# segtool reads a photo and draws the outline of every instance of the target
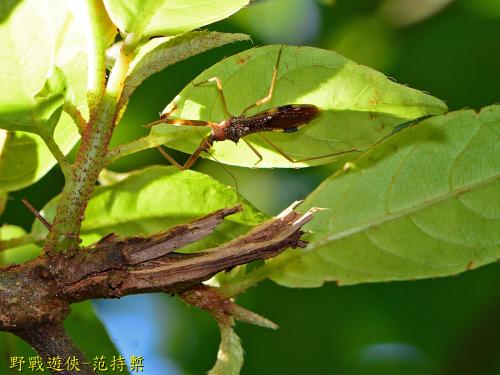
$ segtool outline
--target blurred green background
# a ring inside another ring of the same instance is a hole
[[[483,374],[500,374],[500,265],[495,264],[455,277],[422,281],[338,287],[330,283],[321,289],[299,290],[285,289],[268,282],[252,289],[238,300],[242,305],[268,317],[282,327],[276,332],[240,324],[236,327],[247,355],[242,374]],[[481,107],[498,102],[500,86],[500,0],[268,0],[259,1],[227,20],[210,26],[213,30],[249,33],[255,45],[275,43],[302,44],[335,50],[361,64],[368,65],[405,84],[427,92],[445,101],[451,110]],[[219,338],[216,324],[207,314],[188,308],[174,298],[156,295],[151,297],[131,297],[118,301],[104,301],[95,304],[122,353],[129,351],[145,356],[145,374],[202,374],[214,363]],[[141,125],[158,118],[158,114],[182,88],[202,71],[224,57],[251,47],[251,43],[237,43],[196,56],[169,68],[145,82],[135,93],[112,141],[114,145],[134,139],[147,133]],[[305,170],[250,170],[231,167],[241,193],[258,208],[270,214],[277,213],[292,201],[304,197],[338,166],[333,165]],[[20,225],[28,230],[33,217],[19,202],[24,196],[37,207],[41,207],[62,188],[63,177],[56,168],[35,185],[10,195],[5,214],[0,218],[1,222]],[[104,353],[100,347],[111,344],[99,340],[101,327],[86,312],[89,306],[83,306],[67,325],[69,330],[91,353]],[[116,171],[127,171],[151,164],[166,163],[156,151],[146,151],[120,160],[110,167]],[[195,168],[234,186],[234,179],[217,163],[200,160]],[[0,358],[4,359],[11,353],[21,355],[27,349],[9,334],[1,334],[0,339]],[[0,374],[8,367],[0,362]],[[177,152],[178,159],[187,157]]]

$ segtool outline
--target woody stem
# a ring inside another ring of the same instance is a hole
[[[56,215],[50,232],[45,243],[44,250],[49,253],[67,252],[78,247],[79,241],[80,228],[86,206],[94,187],[99,174],[104,167],[104,159],[108,151],[108,146],[114,129],[117,113],[117,104],[121,96],[131,57],[122,51],[110,73],[106,88],[95,117],[91,118],[83,133],[81,145],[79,149],[69,177],[66,183],[58,206]]]
[[[81,375],[96,375],[91,366],[82,364],[87,361],[85,356],[66,333],[61,323],[48,323],[37,326],[25,328],[14,333],[27,342],[37,351],[46,364],[49,358],[61,358],[62,362],[60,367],[63,371],[57,371],[57,374],[70,375],[77,373]],[[68,358],[72,358],[76,358],[75,362],[80,370],[73,369],[68,371],[65,362]]]

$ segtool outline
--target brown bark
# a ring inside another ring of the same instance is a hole
[[[27,341],[44,357],[55,355],[76,356],[83,359],[83,355],[65,334],[62,325],[71,303],[97,298],[114,298],[130,294],[162,291],[179,295],[190,303],[209,310],[214,314],[220,312],[225,316],[232,316],[252,323],[273,327],[273,323],[234,304],[213,289],[204,287],[200,284],[217,273],[254,260],[276,256],[289,247],[305,247],[305,242],[301,240],[301,227],[312,218],[312,210],[303,215],[290,209],[280,215],[254,228],[246,234],[220,246],[193,254],[186,254],[175,252],[179,248],[202,239],[211,233],[225,217],[239,211],[240,206],[220,210],[187,224],[177,226],[167,231],[147,237],[120,238],[112,233],[93,246],[72,254],[67,253],[53,254],[49,257],[40,257],[28,263],[0,269],[0,330],[11,331]]]
[[[92,298],[112,298],[130,294],[159,291],[175,294],[181,292],[210,278],[218,272],[259,259],[265,259],[277,255],[287,248],[303,247],[305,243],[301,240],[301,226],[311,218],[310,214],[303,216],[293,210],[285,218],[275,218],[255,228],[245,235],[218,247],[193,254],[185,254],[173,252],[179,247],[179,243],[185,245],[200,239],[200,235],[207,235],[223,217],[236,212],[238,207],[218,211],[187,225],[175,227],[168,231],[148,238],[131,238],[120,241],[111,235],[96,245],[90,254],[81,253],[69,262],[65,262],[67,271],[65,284],[62,292],[71,302],[75,302]],[[93,267],[82,269],[80,257],[91,258]],[[140,263],[134,263],[137,258],[145,259]],[[179,233],[178,239],[174,240],[177,236],[172,237],[174,233]],[[134,255],[131,263],[130,254]]]
[[[34,326],[13,332],[29,343],[38,353],[45,363],[54,358],[60,358],[62,362],[61,367],[61,371],[57,370],[57,374],[68,375],[95,375],[91,363],[87,361],[85,356],[66,333],[61,323],[53,323]],[[74,366],[68,365],[65,362],[68,358],[73,360]]]

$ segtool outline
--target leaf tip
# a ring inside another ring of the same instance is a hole
[[[274,330],[276,330],[280,327],[277,324],[266,318],[260,315],[233,303],[231,311],[231,315],[238,320],[246,323],[255,325],[260,327],[267,328]]]

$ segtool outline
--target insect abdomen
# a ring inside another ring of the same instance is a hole
[[[313,105],[305,104],[297,104],[293,105],[286,105],[270,109],[255,116],[256,117],[264,116],[266,120],[265,126],[272,131],[281,131],[289,133],[297,131],[299,126],[307,124],[320,114],[319,108]]]
[[[313,119],[319,114],[319,110],[316,106],[307,104],[297,104],[295,105],[288,105],[272,108],[249,117],[237,117],[229,119],[228,122],[223,125],[224,131],[223,139],[228,139],[237,142],[241,138],[247,135],[260,132],[277,131],[289,133],[296,132],[301,125],[305,125]]]

